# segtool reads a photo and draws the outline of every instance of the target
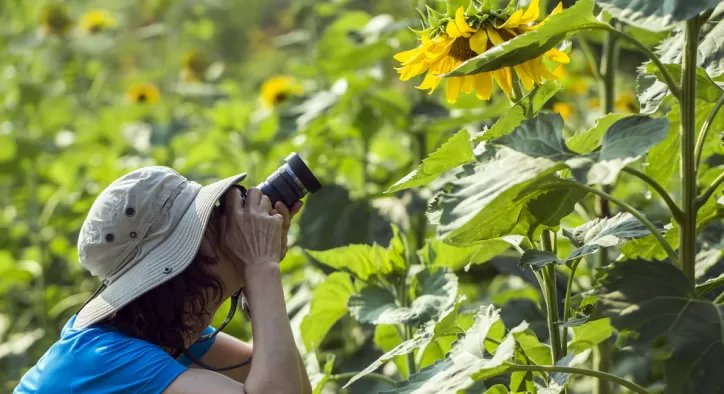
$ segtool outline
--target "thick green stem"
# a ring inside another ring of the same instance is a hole
[[[560,317],[558,306],[555,271],[554,265],[550,264],[543,267],[543,284],[545,288],[543,290],[546,294],[547,321],[548,325],[551,346],[554,362],[557,361],[563,357],[560,333],[558,325]],[[542,246],[545,251],[552,252],[551,234],[551,230],[543,230],[541,237]]]
[[[416,245],[416,250],[422,249],[425,244],[425,240],[428,222],[424,210],[417,215],[415,222],[414,234]],[[417,150],[415,160],[417,165],[421,164],[423,160],[427,157],[427,136],[422,130],[414,134],[416,142],[416,148]]]
[[[581,260],[580,258],[572,261],[570,268],[571,272],[568,278],[566,292],[564,302],[563,321],[566,322],[570,319],[570,302],[573,284],[576,271]],[[568,353],[567,343],[568,341],[568,330],[564,326],[563,330],[562,339],[563,353],[566,354]]]
[[[616,70],[618,63],[618,36],[610,32],[605,35],[605,39],[603,45],[603,54],[600,73],[602,77],[601,82],[601,101],[603,105],[604,114],[609,113],[614,111],[615,95],[615,84]]]
[[[724,172],[716,178],[703,194],[696,199],[696,203],[697,209],[704,205],[711,196],[722,183],[724,183]]]
[[[695,155],[696,89],[697,51],[699,40],[699,34],[700,26],[698,20],[691,20],[686,22],[686,38],[682,64],[683,64],[681,76],[682,86],[682,93],[680,97],[681,118],[680,127],[680,176],[682,192],[682,207],[683,216],[681,224],[679,248],[683,271],[690,282],[694,282],[694,269],[696,249],[696,219],[698,208],[696,204],[697,185],[696,180]]]
[[[722,293],[714,300],[714,304],[720,304],[724,303],[724,293]]]
[[[721,95],[714,107],[707,117],[697,138],[695,150],[695,162],[696,170],[699,171],[701,157],[706,137],[715,117],[720,109],[724,104],[724,91],[719,92]]]
[[[650,392],[643,387],[639,385],[609,373],[582,368],[558,366],[532,365],[509,365],[507,369],[503,373],[521,371],[546,372],[550,373],[557,372],[588,376],[614,383],[627,388],[633,392],[643,394],[650,394]]]
[[[581,35],[576,35],[575,38],[584,54],[585,57],[591,69],[594,78],[600,81],[602,78],[597,65],[596,58],[586,38]]]
[[[370,373],[361,378],[380,380],[387,383],[393,386],[396,386],[396,381],[384,375],[377,373]],[[329,377],[328,382],[331,381],[346,380],[350,379],[358,374],[360,372],[347,372],[349,373],[344,373],[333,375]]]
[[[575,182],[571,182],[571,185],[582,189],[599,196],[617,205],[625,211],[630,213],[644,224],[644,225],[654,236],[666,252],[673,264],[678,265],[679,261],[678,256],[665,239],[660,230],[635,208],[627,203],[612,196],[602,191],[587,185]]]
[[[406,357],[407,363],[408,374],[408,378],[413,374],[417,372],[415,359],[414,352],[409,352]],[[410,326],[405,325],[405,341],[410,339],[413,337],[412,330]]]
[[[675,220],[680,224],[683,217],[683,213],[663,186],[655,180],[644,173],[638,170],[628,167],[624,167],[622,171],[637,177],[645,182],[660,195],[666,204]]]

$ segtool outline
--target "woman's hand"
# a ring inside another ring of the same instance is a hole
[[[284,232],[284,217],[278,213],[272,213],[271,203],[268,197],[263,195],[259,189],[253,187],[247,191],[245,203],[242,199],[241,192],[235,188],[231,188],[227,193],[225,201],[225,213],[224,217],[226,230],[222,236],[222,243],[227,252],[244,267],[245,273],[249,268],[270,263],[278,264],[282,257],[282,236]]]
[[[303,205],[303,201],[298,201],[294,203],[290,210],[286,205],[279,200],[275,205],[271,213],[274,214],[280,214],[283,219],[283,226],[281,250],[281,259],[283,260],[288,250],[288,232],[290,228],[291,220],[301,209]]]

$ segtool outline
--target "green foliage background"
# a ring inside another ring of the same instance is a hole
[[[66,1],[62,6],[73,22],[66,35],[44,34],[40,19],[45,1],[7,0],[0,3],[0,378],[0,391],[10,392],[24,372],[56,341],[64,324],[99,285],[78,263],[75,242],[82,222],[96,195],[115,178],[144,165],[166,165],[202,184],[240,172],[249,172],[247,186],[260,183],[293,150],[302,156],[325,186],[309,198],[292,230],[290,254],[282,263],[290,316],[300,350],[305,354],[316,383],[339,371],[360,371],[413,335],[394,329],[397,322],[417,329],[414,339],[429,343],[415,354],[417,367],[431,366],[454,348],[449,329],[466,330],[490,322],[489,338],[523,345],[530,358],[550,363],[549,349],[538,354],[548,336],[541,294],[532,271],[517,268],[519,241],[502,236],[516,233],[514,223],[487,223],[470,242],[471,229],[444,215],[457,206],[482,206],[471,214],[482,221],[490,216],[480,195],[458,195],[444,184],[454,178],[444,171],[475,159],[468,142],[471,136],[505,152],[514,150],[547,157],[526,146],[518,126],[527,116],[498,90],[487,103],[465,94],[452,106],[439,91],[430,96],[399,80],[392,55],[418,45],[411,29],[420,26],[416,7],[430,6],[445,12],[446,2],[429,0],[241,0],[237,1],[197,0]],[[563,46],[573,60],[560,82],[549,82],[523,100],[536,111],[563,113],[565,125],[549,115],[536,118],[558,132],[547,136],[572,158],[591,154],[613,122],[639,110],[633,81],[645,56],[623,42],[613,81],[617,92],[613,115],[604,116],[595,66],[603,45],[602,31],[581,33],[582,40]],[[568,201],[571,215],[547,218],[540,226],[574,228],[595,217],[599,202],[580,192],[529,197],[543,205]],[[665,205],[651,197],[645,184],[622,172],[615,186],[605,184],[612,196],[629,202],[653,220],[670,221]],[[653,138],[643,152],[655,144],[644,171],[678,194],[674,175],[677,170],[675,132]],[[620,249],[626,257],[663,258],[667,256],[644,233],[620,237],[612,244],[599,243],[584,253],[575,240],[555,246],[559,256],[590,254],[635,237]],[[259,92],[264,80],[279,75],[293,75],[305,91],[270,109],[263,106]],[[612,373],[653,384],[661,374],[640,355],[619,352]],[[614,331],[605,319],[573,328],[570,349],[584,352],[609,338]],[[105,8],[118,22],[118,27],[86,35],[78,26],[84,12]],[[184,56],[195,50],[210,60],[200,82],[184,81]],[[159,103],[131,103],[126,96],[133,84],[153,83],[162,94]],[[701,179],[710,182],[720,172],[722,151],[717,143],[708,143]],[[405,352],[392,353],[384,370],[399,381],[409,376]],[[652,49],[669,35],[631,26],[626,31]],[[710,253],[698,278],[712,277],[721,255],[712,251],[720,240],[716,232],[706,245]],[[576,293],[591,289],[595,264],[590,262],[577,268]],[[492,174],[481,171],[469,182],[519,182],[514,170]],[[362,380],[345,390],[362,394],[390,388],[384,381]],[[702,107],[711,108],[718,97],[717,86],[703,74]],[[251,338],[250,325],[237,319],[226,330],[243,339]],[[574,166],[557,162],[549,168],[590,180],[594,170],[581,177]],[[648,109],[673,106],[664,86],[659,102],[642,101]],[[530,257],[542,265],[567,262],[550,255]],[[591,381],[577,381],[576,392],[590,392]],[[421,168],[408,184],[400,180],[422,163]],[[708,221],[722,219],[712,203]],[[503,313],[478,308],[485,305],[504,306]],[[341,384],[329,382],[327,392],[342,392]],[[327,308],[313,319],[303,320],[315,308]],[[655,69],[643,71],[642,79],[658,77]],[[519,332],[514,328],[525,319],[531,329]],[[677,123],[678,109],[667,113],[672,125]],[[565,292],[565,278],[560,269],[559,293]],[[546,15],[556,4],[540,1]],[[436,240],[436,235],[453,239],[455,246]],[[437,301],[452,310],[429,309]],[[446,200],[433,198],[440,191],[450,192]],[[394,304],[403,292],[408,305]],[[575,298],[583,312],[588,299]],[[329,371],[320,367],[330,355]],[[536,212],[533,203],[520,212]],[[451,0],[453,8],[469,1]],[[665,235],[675,245],[675,231]],[[422,324],[436,316],[434,327]],[[701,111],[698,126],[709,113]],[[424,266],[418,275],[410,266]],[[437,203],[444,216],[435,217]],[[538,134],[543,126],[529,126]],[[445,313],[457,319],[454,326]]]

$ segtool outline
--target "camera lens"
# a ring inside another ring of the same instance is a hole
[[[308,193],[313,193],[321,188],[321,184],[304,162],[297,154],[293,152],[285,159],[285,164],[280,167],[263,182],[257,186],[264,195],[268,196],[273,206],[278,201],[282,201],[287,207],[291,207],[294,203],[302,198]]]

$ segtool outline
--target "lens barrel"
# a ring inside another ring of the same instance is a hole
[[[296,153],[292,152],[285,160],[285,164],[280,167],[263,182],[257,186],[261,191],[265,195],[270,199],[273,206],[278,201],[282,201],[287,207],[291,207],[294,203],[302,198],[308,193],[313,193],[322,188],[321,184],[304,162]]]

